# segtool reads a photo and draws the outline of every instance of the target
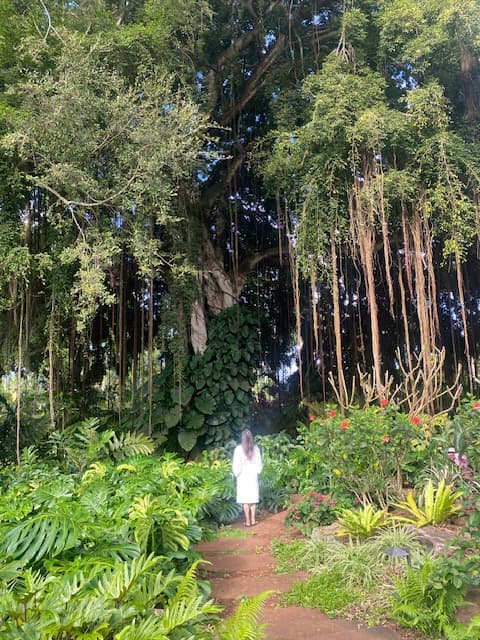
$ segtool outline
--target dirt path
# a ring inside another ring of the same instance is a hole
[[[259,524],[246,530],[248,537],[236,538],[223,538],[200,544],[199,549],[204,559],[209,561],[212,565],[204,565],[206,576],[211,584],[213,597],[225,607],[227,615],[231,613],[242,596],[251,597],[267,590],[274,590],[284,594],[293,582],[306,578],[307,574],[301,572],[281,575],[274,573],[275,561],[270,552],[271,539],[285,539],[284,512],[277,514],[263,514]],[[301,607],[279,607],[278,597],[274,596],[267,601],[262,621],[267,624],[267,640],[300,640],[304,639],[341,640],[401,640],[412,636],[402,635],[390,628],[360,629],[356,624],[346,621],[330,619],[320,611]],[[238,522],[238,527],[243,529],[243,525]]]

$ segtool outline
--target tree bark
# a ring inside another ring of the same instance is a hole
[[[343,366],[342,341],[341,334],[341,315],[339,299],[338,264],[337,251],[335,237],[335,230],[331,228],[330,238],[331,258],[332,266],[331,270],[332,278],[332,292],[333,308],[334,328],[335,350],[337,370],[337,379],[340,405],[344,409],[346,400],[345,395],[345,382]]]

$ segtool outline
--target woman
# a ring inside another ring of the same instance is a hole
[[[241,433],[241,443],[235,448],[233,458],[232,469],[237,481],[237,494],[236,498],[237,502],[242,505],[245,518],[245,526],[252,526],[256,524],[256,507],[259,501],[259,492],[258,475],[262,470],[263,466],[259,449],[254,443],[253,436],[250,430],[246,429]]]

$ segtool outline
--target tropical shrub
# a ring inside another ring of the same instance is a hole
[[[261,450],[263,459],[263,470],[259,478],[261,506],[266,508],[270,511],[276,512],[287,505],[292,489],[292,478],[295,477],[297,471],[292,454],[295,450],[297,445],[287,433],[281,432],[277,434],[257,437],[257,442]]]
[[[346,419],[332,409],[326,418],[314,417],[309,425],[301,425],[299,429],[299,446],[296,450],[295,457],[300,487],[316,485],[325,493],[330,493],[333,489],[353,494],[362,503],[378,504],[385,509],[390,500],[402,487],[405,474],[409,474],[423,463],[427,455],[428,435],[423,429],[420,419],[411,421],[408,416],[387,405],[383,407],[371,407],[364,410],[353,409]]]
[[[286,524],[298,527],[304,534],[309,535],[315,527],[331,524],[336,518],[339,507],[338,501],[328,495],[322,494],[312,489],[305,495],[301,501],[291,506],[286,517]]]
[[[442,523],[459,513],[461,507],[458,501],[462,495],[462,491],[456,491],[442,479],[435,489],[432,481],[430,480],[425,487],[417,502],[412,491],[408,491],[406,500],[398,503],[395,506],[407,512],[410,516],[404,516],[396,514],[393,516],[395,520],[402,522],[407,522],[419,527],[430,524],[437,525]]]
[[[478,443],[480,442],[480,402],[467,394],[462,400],[455,414],[435,440],[436,447],[441,450],[444,457],[449,446],[454,446],[457,452],[467,455],[469,467],[474,471],[480,471],[480,455]]]
[[[339,537],[346,536],[361,539],[365,539],[371,537],[380,529],[388,525],[390,518],[385,510],[375,510],[372,505],[368,504],[360,508],[356,509],[342,509],[339,514],[338,521],[341,527],[336,533]]]

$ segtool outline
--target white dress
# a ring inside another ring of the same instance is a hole
[[[237,481],[237,490],[236,501],[240,504],[254,504],[259,502],[259,492],[258,475],[262,470],[263,466],[260,452],[257,446],[254,447],[254,451],[251,459],[247,458],[242,445],[237,445],[234,451],[232,469]]]

